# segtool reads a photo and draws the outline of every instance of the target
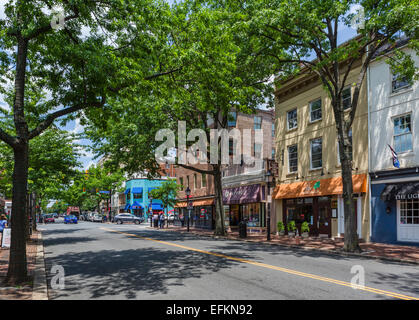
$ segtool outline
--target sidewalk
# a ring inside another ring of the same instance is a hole
[[[214,230],[205,230],[191,227],[189,233],[202,236],[217,238],[221,238],[251,242],[264,243],[268,245],[279,245],[297,249],[318,251],[326,253],[377,259],[389,261],[419,264],[419,247],[411,246],[403,246],[379,243],[359,243],[363,253],[348,253],[341,250],[344,244],[342,240],[335,240],[327,238],[319,238],[311,237],[304,239],[300,237],[298,239],[285,236],[271,235],[271,241],[266,241],[266,234],[247,234],[247,238],[240,238],[238,232],[228,232],[227,237],[214,236]],[[167,231],[187,233],[187,228],[183,227],[170,225],[169,228],[158,229],[162,231]]]
[[[29,279],[27,283],[22,286],[16,287],[5,287],[3,282],[6,277],[8,268],[9,257],[10,249],[0,248],[0,300],[32,300],[33,282],[37,250],[38,241],[38,237],[41,233],[34,231],[30,239],[27,243],[26,249],[27,259],[27,264]]]

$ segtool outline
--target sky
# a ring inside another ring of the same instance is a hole
[[[355,36],[357,32],[353,29],[342,25],[340,27],[341,32],[339,34],[339,39],[338,39],[340,43],[345,41]],[[60,128],[75,133],[83,133],[83,127],[78,119],[77,120],[68,122],[66,126]],[[96,164],[98,160],[93,160],[94,155],[91,152],[85,151],[83,151],[87,154],[79,159],[82,164],[82,169],[86,169],[93,164]],[[6,0],[0,0],[0,19],[5,19],[4,7]],[[90,145],[90,141],[84,139],[77,142],[82,145],[86,145],[86,146]],[[6,107],[4,100],[0,93],[0,107]],[[173,3],[175,0],[168,0],[169,3]]]

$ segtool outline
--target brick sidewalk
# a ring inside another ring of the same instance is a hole
[[[32,300],[32,291],[33,289],[32,284],[35,264],[35,260],[37,251],[38,237],[39,232],[33,232],[30,239],[27,243],[26,249],[27,251],[27,263],[28,273],[29,279],[27,283],[20,287],[5,287],[3,282],[5,279],[7,274],[10,249],[0,249],[0,300]]]
[[[344,244],[342,240],[335,240],[327,238],[319,238],[311,237],[304,239],[299,237],[298,241],[296,238],[290,238],[287,236],[280,236],[272,234],[270,244],[273,244],[308,250],[315,250],[344,255],[356,256],[393,261],[419,264],[419,247],[411,246],[405,246],[377,243],[360,243],[360,246],[363,251],[362,253],[347,253],[342,250]],[[228,239],[246,241],[250,242],[269,243],[266,239],[266,234],[248,234],[248,237],[243,239],[239,237],[238,232],[228,232],[227,237],[217,237]],[[190,232],[197,235],[214,237],[214,231],[190,227]],[[169,228],[160,229],[158,230],[171,231],[176,231],[184,233],[187,233],[187,228],[169,225]]]

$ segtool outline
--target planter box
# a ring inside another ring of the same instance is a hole
[[[294,237],[295,236],[295,232],[288,232],[288,236],[290,237]]]
[[[304,232],[300,235],[304,238],[308,238],[309,237],[309,233],[308,232]]]

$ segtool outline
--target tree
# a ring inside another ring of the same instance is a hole
[[[331,0],[275,0],[271,1],[255,0],[246,2],[246,6],[229,2],[229,10],[241,12],[248,17],[246,23],[252,36],[252,42],[257,49],[254,55],[255,59],[261,56],[270,57],[275,68],[271,70],[272,74],[279,75],[276,79],[283,79],[291,75],[310,73],[317,75],[331,99],[338,137],[339,151],[342,168],[343,191],[345,220],[345,238],[344,251],[359,251],[355,214],[352,198],[353,191],[352,178],[352,143],[349,134],[358,106],[360,89],[364,82],[366,73],[371,60],[388,47],[395,48],[388,62],[394,70],[410,79],[418,77],[412,59],[397,48],[396,43],[401,34],[411,38],[409,45],[418,52],[418,21],[419,3],[413,0],[375,1],[365,0],[361,1]],[[354,15],[350,13],[357,6],[362,9],[365,18],[360,21],[357,37],[350,40],[339,46],[338,39],[344,26],[349,26]],[[350,112],[346,116],[341,101],[342,91],[348,85],[347,80],[354,63],[362,59],[361,67],[356,82],[350,84],[353,88],[353,93]],[[214,1],[219,4],[224,1]]]
[[[81,155],[80,146],[74,143],[75,136],[52,126],[37,137],[31,140],[29,144],[29,149],[30,155],[28,169],[28,193],[35,193],[36,197],[37,203],[56,197],[59,189],[67,185],[73,178],[76,172],[76,167],[80,165],[77,158]],[[3,169],[0,179],[0,189],[4,190],[9,198],[12,194],[13,154],[12,149],[6,144],[0,141],[0,165]],[[31,210],[32,214],[33,230],[36,230],[35,210]]]
[[[135,85],[144,95],[148,91],[145,82],[155,78],[161,73],[155,54],[167,39],[165,34],[167,5],[161,1],[143,0],[70,0],[55,1],[27,0],[10,1],[5,4],[5,18],[0,20],[0,93],[6,96],[9,108],[1,108],[0,112],[13,119],[12,127],[0,123],[0,139],[12,148],[14,160],[13,177],[13,217],[9,267],[6,281],[14,285],[25,281],[27,274],[25,240],[24,232],[26,223],[25,217],[29,159],[29,141],[38,136],[58,118],[72,119],[76,117],[92,119],[98,126],[106,117],[109,107],[108,100]],[[63,14],[55,14],[52,8],[58,8]]]
[[[177,133],[179,121],[185,121],[187,130],[196,129],[204,130],[207,141],[211,140],[210,129],[220,131],[227,128],[230,111],[253,113],[258,106],[266,102],[267,96],[271,93],[272,86],[267,83],[269,66],[264,64],[255,67],[249,54],[253,51],[247,37],[246,26],[237,24],[241,19],[241,14],[228,12],[222,8],[211,8],[201,1],[185,1],[173,6],[171,20],[172,27],[166,49],[161,57],[166,69],[173,70],[169,76],[157,79],[152,96],[142,99],[113,101],[115,110],[120,110],[119,119],[108,126],[107,132],[90,130],[89,133],[94,142],[97,151],[116,161],[115,166],[121,165],[127,170],[145,170],[151,175],[158,174],[158,164],[155,158],[156,148],[162,143],[155,140],[158,129],[169,129]],[[221,137],[215,140],[218,159],[211,163],[211,148],[208,143],[206,150],[198,150],[207,157],[208,169],[202,169],[192,165],[183,163],[178,158],[177,165],[201,173],[214,176],[216,217],[215,234],[222,235],[226,234],[222,197],[221,169],[223,165],[221,161]],[[195,142],[189,141],[185,147],[190,148]],[[178,154],[184,150],[178,147]]]
[[[150,192],[153,197],[153,199],[157,199],[161,200],[167,215],[167,210],[169,206],[174,207],[176,203],[177,193],[181,190],[181,186],[177,184],[177,183],[176,179],[170,179],[168,180],[163,182],[160,187],[154,189]]]

